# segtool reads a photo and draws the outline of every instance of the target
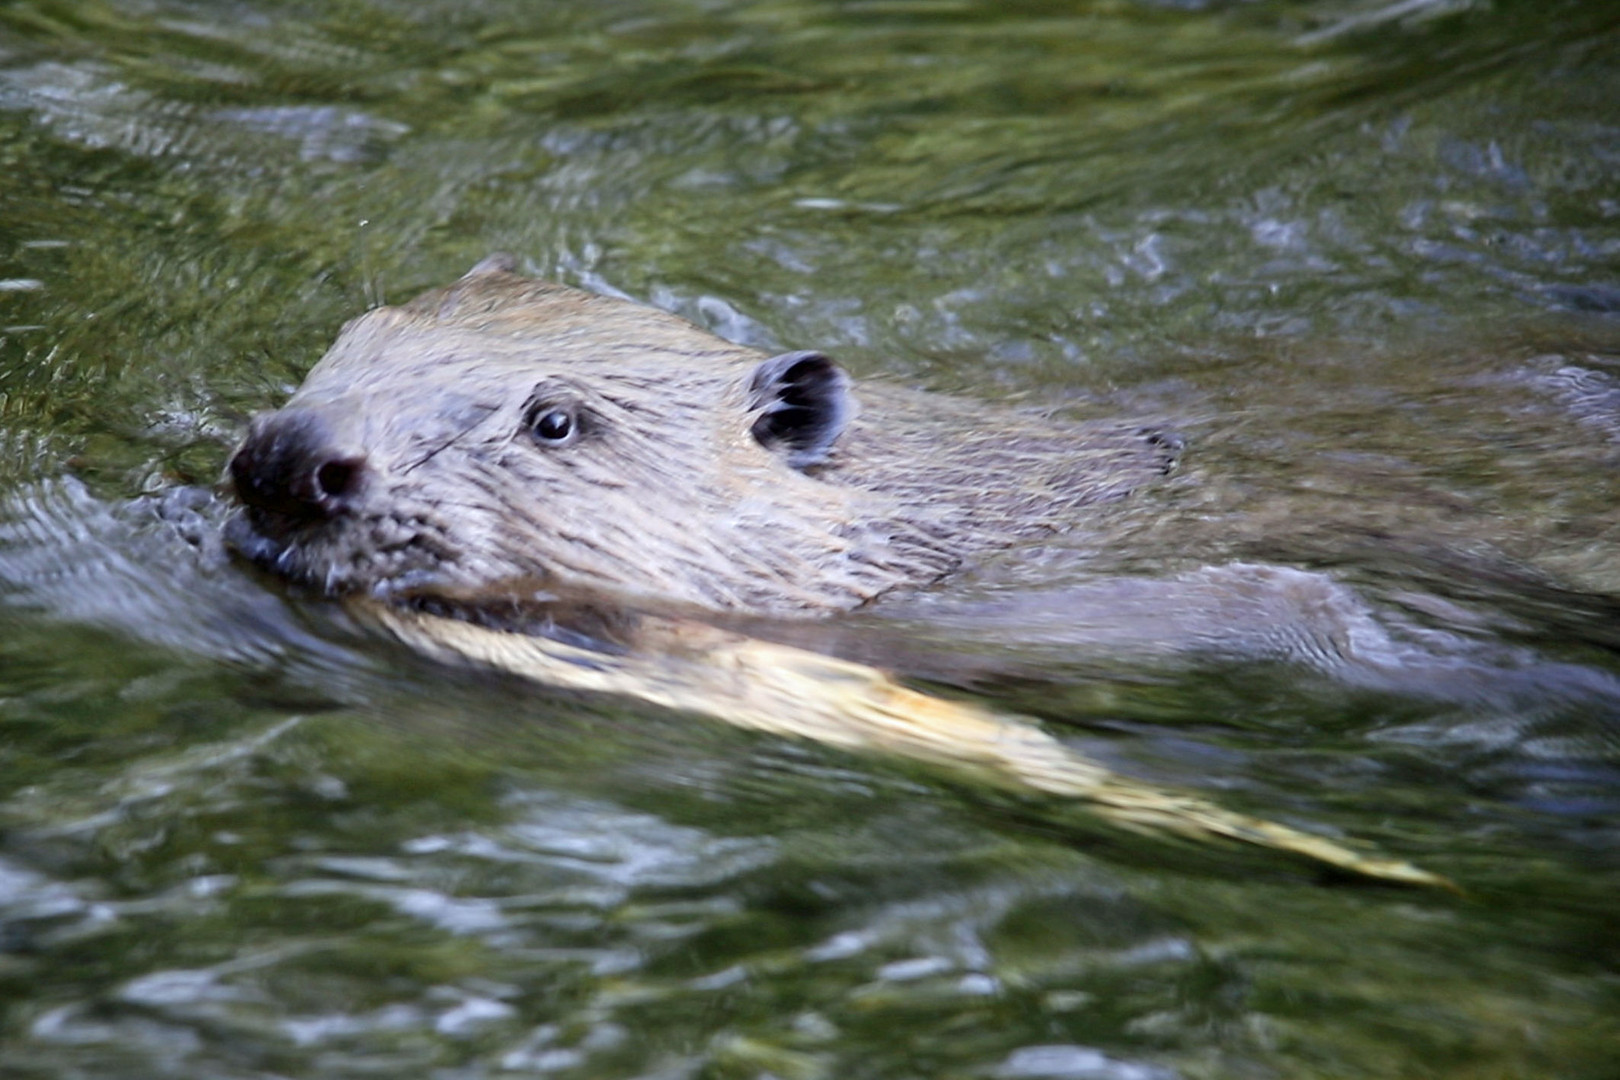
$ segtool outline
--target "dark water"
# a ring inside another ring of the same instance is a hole
[[[27,1077],[1219,1077],[1615,1077],[1620,1057],[1620,382],[1620,10],[1608,3],[1475,0],[1013,3],[38,2],[0,4],[0,567],[0,1075]],[[245,415],[278,403],[349,315],[450,279],[492,249],[515,251],[534,272],[651,301],[753,345],[829,349],[856,372],[999,399],[1171,417],[1189,441],[1183,473],[1099,532],[1065,541],[1090,556],[1080,585],[1259,563],[1326,575],[1393,637],[1456,658],[1457,683],[1393,683],[1244,651],[1188,667],[1127,651],[1090,655],[1033,631],[1016,643],[976,621],[1068,550],[985,571],[957,607],[917,605],[887,645],[923,675],[970,656],[974,685],[1130,773],[1197,789],[1229,806],[1377,844],[1460,882],[1463,898],[1335,883],[1287,861],[1124,836],[1041,804],[985,794],[920,770],[737,733],[710,722],[441,670],[353,632],[336,613],[195,553],[213,519],[139,497],[214,480]]]

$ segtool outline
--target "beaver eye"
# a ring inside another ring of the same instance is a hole
[[[534,423],[534,431],[537,437],[547,441],[560,442],[569,436],[573,429],[573,419],[566,410],[553,409],[540,416]]]
[[[530,408],[525,418],[525,424],[532,436],[543,445],[558,446],[568,444],[578,436],[581,427],[579,413],[569,405],[547,404],[536,404]]]

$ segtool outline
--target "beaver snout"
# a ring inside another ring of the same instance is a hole
[[[230,460],[229,470],[237,495],[245,505],[299,520],[331,519],[350,512],[366,482],[366,457],[338,444],[330,424],[317,413],[306,409],[286,409],[256,418],[245,441]]]

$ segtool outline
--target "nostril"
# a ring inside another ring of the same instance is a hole
[[[337,442],[330,420],[308,409],[288,409],[256,419],[245,441],[229,463],[229,472],[238,496],[246,506],[300,520],[330,519],[350,513],[365,484],[366,458]]]
[[[353,492],[358,485],[360,474],[361,462],[353,457],[329,460],[318,467],[314,477],[317,491],[320,496],[331,499],[339,499]]]

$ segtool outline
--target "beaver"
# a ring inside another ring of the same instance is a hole
[[[891,591],[935,583],[974,557],[1071,525],[1090,505],[1121,498],[1173,468],[1180,442],[1169,432],[1120,421],[1066,422],[883,383],[860,384],[820,350],[771,355],[720,339],[672,313],[519,275],[511,257],[495,254],[449,286],[351,320],[282,409],[256,417],[227,467],[242,508],[227,529],[227,541],[252,561],[323,592],[389,598],[590,594],[646,604],[774,616],[853,610]]]
[[[976,702],[934,696],[861,661],[739,631],[753,616],[834,612],[940,579],[973,557],[1070,524],[1086,507],[1121,497],[1172,468],[1178,443],[1160,431],[1120,422],[1065,423],[878,384],[859,387],[822,352],[767,355],[723,341],[668,313],[521,277],[510,259],[492,256],[451,286],[353,320],[283,409],[256,418],[227,466],[241,504],[226,523],[224,542],[272,571],[342,597],[343,626],[379,631],[435,661],[501,673],[561,691],[611,695],[844,750],[894,755],[1021,794],[1081,802],[1121,827],[1210,841],[1240,841],[1394,884],[1450,887],[1431,871],[1115,774],[1028,719]],[[72,575],[31,571],[0,517],[0,582],[13,569],[56,586],[83,612],[82,567],[138,568],[142,588],[89,591],[115,600],[98,617],[137,632],[232,658],[277,656],[287,640],[324,653],[329,646],[214,576],[219,539],[200,510],[215,503],[205,491],[143,505],[176,529],[132,528],[71,483],[60,498],[26,496],[24,518],[62,507],[68,528],[22,531],[51,538],[48,568],[63,565],[61,536],[77,542]],[[551,609],[589,591],[632,600],[607,633],[554,619]],[[210,619],[151,617],[127,595],[208,598],[218,609]],[[129,553],[159,542],[162,568],[179,586],[153,591]],[[821,628],[848,621],[794,619],[780,625]],[[195,548],[203,574],[188,574],[186,552]]]

